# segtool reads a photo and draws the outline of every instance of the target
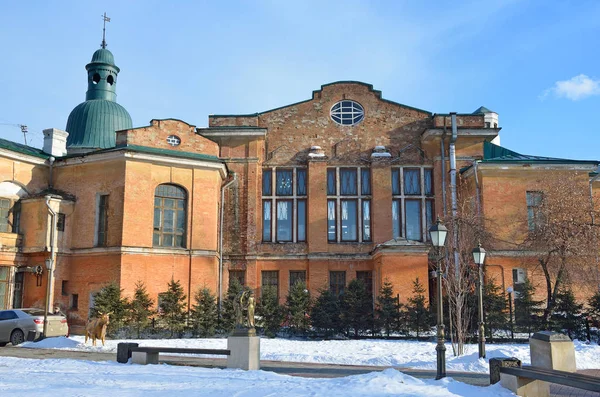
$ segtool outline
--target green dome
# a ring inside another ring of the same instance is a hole
[[[102,63],[106,64],[115,65],[114,57],[112,53],[108,50],[104,48],[101,48],[94,52],[90,63]]]
[[[132,121],[130,116],[126,109],[117,103],[109,100],[99,99],[85,101],[73,109],[68,118],[66,130],[69,134],[67,140],[67,147],[70,149],[100,149],[114,147],[116,142],[116,131],[128,129],[132,128]]]

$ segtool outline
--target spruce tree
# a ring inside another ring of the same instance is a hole
[[[387,278],[381,288],[377,300],[377,306],[376,313],[378,325],[382,328],[388,338],[389,338],[391,332],[395,331],[397,328],[400,315],[400,305],[397,299],[393,295],[393,286]]]
[[[484,285],[483,296],[483,303],[485,323],[485,327],[489,340],[493,342],[494,331],[503,330],[507,330],[507,316],[506,309],[507,303],[501,287],[494,283],[494,280],[489,280],[489,282]]]
[[[588,303],[589,308],[588,313],[588,314],[594,322],[600,322],[600,290],[599,290],[591,297],[589,298]]]
[[[544,310],[542,306],[544,302],[543,300],[534,300],[535,288],[528,278],[524,283],[519,286],[519,290],[515,292],[514,306],[515,312],[515,323],[525,332],[527,332],[530,337],[533,330],[534,331],[541,325],[541,316]]]
[[[262,291],[262,295],[256,309],[256,314],[261,318],[261,322],[265,335],[269,337],[275,337],[281,328],[284,316],[284,308],[279,303],[276,287],[270,286],[265,286]]]
[[[373,305],[372,296],[368,292],[363,281],[358,279],[353,279],[349,284],[341,300],[341,317],[344,327],[353,331],[355,338],[369,330],[373,323]]]
[[[130,302],[128,307],[129,311],[128,316],[130,324],[135,328],[138,340],[141,336],[141,331],[149,325],[150,321],[150,317],[152,313],[151,309],[153,305],[153,301],[148,294],[145,285],[140,281],[138,281],[135,286],[134,297]]]
[[[190,316],[192,331],[195,336],[204,337],[212,337],[215,333],[218,319],[217,310],[216,297],[208,287],[198,289],[194,297],[195,304],[192,307]]]
[[[566,332],[571,339],[577,338],[581,338],[583,334],[584,319],[582,313],[583,309],[583,305],[576,302],[573,292],[569,285],[567,284],[560,289],[557,295],[556,300],[551,317],[551,325],[553,329],[559,332]]]
[[[420,282],[418,276],[413,283],[413,296],[408,299],[408,303],[406,306],[406,313],[410,329],[416,332],[417,339],[422,331],[426,331],[430,329],[433,318],[430,311],[426,306],[425,301],[425,288]]]
[[[159,306],[160,311],[159,315],[162,322],[167,329],[170,330],[170,337],[172,338],[175,334],[175,332],[180,333],[186,327],[186,296],[179,281],[172,279],[168,284],[168,288],[166,292],[161,294],[161,300]]]
[[[114,336],[118,330],[122,328],[126,319],[128,303],[127,299],[121,297],[122,290],[118,287],[116,283],[110,283],[94,295],[94,306],[91,310],[91,318],[98,317],[99,313],[109,313],[109,323],[107,327],[107,335]]]
[[[310,319],[309,315],[311,308],[311,299],[309,291],[306,288],[306,283],[299,281],[294,284],[290,289],[286,300],[287,322],[289,327],[290,333],[296,335],[306,335],[310,328]]]
[[[326,337],[330,337],[341,331],[340,318],[340,303],[338,297],[327,289],[322,289],[313,306],[311,312],[311,319],[312,325],[316,332]]]
[[[230,282],[227,292],[227,295],[223,301],[222,306],[222,311],[220,314],[220,319],[218,327],[220,332],[227,334],[231,333],[235,327],[235,306],[239,294],[245,289],[249,289],[241,285],[238,280],[234,278]]]

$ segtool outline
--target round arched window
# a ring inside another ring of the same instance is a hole
[[[358,103],[354,101],[350,100],[343,100],[333,105],[330,112],[331,119],[335,122],[340,125],[354,125],[360,123],[364,118],[364,108]]]

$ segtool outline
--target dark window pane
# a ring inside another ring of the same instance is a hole
[[[371,206],[369,200],[362,200],[362,213],[363,225],[362,223],[363,231],[362,229],[363,237],[363,241],[371,241],[371,224],[370,220],[371,214]]]
[[[277,216],[276,220],[277,234],[277,241],[292,241],[292,229],[293,221],[292,202],[288,201],[278,200],[276,206]]]
[[[306,170],[304,169],[297,169],[297,195],[302,196],[306,195]]]
[[[395,168],[396,169],[392,169],[392,194],[395,195],[399,195],[401,194],[400,187],[400,173],[399,169]]]
[[[425,204],[426,206],[425,211],[426,209],[426,230],[428,231],[434,221],[434,201],[432,200],[426,200]],[[427,237],[429,240],[429,233],[427,233]]]
[[[424,169],[424,185],[425,195],[429,196],[433,196],[434,192],[433,191],[433,170],[431,169]]]
[[[163,230],[164,232],[168,232],[170,233],[174,231],[174,218],[175,218],[173,210],[164,210],[164,219]]]
[[[328,200],[328,241],[336,241],[336,201],[334,200]]]
[[[100,195],[98,202],[98,212],[97,235],[97,246],[106,246],[107,225],[108,219],[108,195]]]
[[[306,271],[290,271],[289,274],[289,283],[290,287],[291,287],[297,283],[300,282],[304,283],[306,286]]]
[[[370,271],[357,271],[356,274],[356,278],[361,281],[362,281],[365,286],[367,292],[372,298],[373,296],[373,287],[372,272]]]
[[[245,285],[245,271],[243,270],[229,270],[229,285],[230,287],[235,279],[238,283],[243,286]]]
[[[182,210],[177,210],[176,213],[177,220],[176,223],[176,228],[177,233],[183,233],[185,229],[185,218],[184,211]]]
[[[371,193],[370,173],[370,169],[361,169],[361,194],[364,195],[370,195]]]
[[[406,200],[405,206],[406,228],[406,236],[407,240],[412,240],[419,241],[422,239],[421,230],[421,202],[417,200]]]
[[[341,297],[339,296],[343,295],[346,283],[346,271],[330,271],[330,292],[336,296]]]
[[[272,195],[272,171],[270,170],[263,170],[263,176],[262,174],[263,181],[262,194],[266,196],[268,196]]]
[[[357,169],[340,169],[340,185],[341,195],[357,195]]]
[[[407,195],[418,195],[421,193],[420,184],[420,175],[419,177],[420,170],[416,169],[404,169],[404,193]]]
[[[306,241],[306,201],[302,200],[298,200],[297,203],[297,241],[301,242]]]
[[[156,232],[154,232],[153,235],[153,246],[157,246],[160,245],[160,233]]]
[[[171,234],[163,234],[163,242],[162,246],[171,247],[173,246],[173,235]]]
[[[175,236],[174,246],[178,247],[182,247],[184,246],[183,241],[183,236],[181,235],[175,235],[174,238]]]
[[[400,200],[393,200],[392,205],[392,212],[393,232],[393,236],[394,238],[398,238],[402,236],[401,231],[402,231],[401,222],[401,211]]]
[[[164,199],[164,207],[167,208],[174,208],[175,206],[175,200],[171,199]]]
[[[63,232],[64,232],[65,228],[65,214],[61,213],[58,213],[57,220],[57,230]]]
[[[262,288],[264,291],[264,288],[271,287],[276,289],[277,296],[279,296],[278,285],[278,271],[262,271]]]
[[[358,238],[357,233],[358,228],[357,227],[358,216],[357,211],[357,200],[341,200],[341,241],[357,241]]]
[[[328,169],[327,172],[327,194],[330,195],[336,195],[336,170],[334,169]]]
[[[276,194],[279,196],[291,196],[293,193],[292,189],[293,189],[293,170],[276,170]]]
[[[263,203],[263,241],[271,241],[271,224],[272,204],[270,200],[264,200]]]

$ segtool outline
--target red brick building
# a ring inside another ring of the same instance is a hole
[[[95,293],[109,282],[116,282],[131,297],[136,282],[142,281],[156,300],[171,278],[181,281],[189,298],[199,287],[207,286],[220,296],[234,277],[258,291],[265,285],[275,285],[282,301],[293,281],[304,280],[312,294],[325,287],[339,293],[354,278],[362,278],[375,294],[385,279],[389,279],[402,300],[409,296],[415,277],[425,282],[430,276],[428,229],[436,216],[448,212],[450,141],[455,141],[456,168],[464,170],[459,183],[469,186],[487,218],[504,219],[499,232],[507,239],[518,239],[527,228],[528,191],[541,189],[535,185],[535,175],[559,170],[587,175],[598,167],[598,162],[551,159],[520,155],[492,144],[499,141],[498,115],[482,107],[473,113],[456,115],[456,133],[453,140],[450,115],[433,113],[387,100],[368,83],[344,81],[324,85],[305,101],[254,114],[209,116],[207,129],[178,120],[152,120],[148,126],[133,128],[127,111],[115,102],[118,70],[109,51],[101,48],[88,65],[88,91],[86,101],[73,110],[65,131],[46,130],[43,150],[0,139],[0,202],[1,206],[0,307],[44,306],[48,279],[51,285],[49,306],[60,305],[76,324],[85,321]],[[488,270],[499,276],[505,288],[533,271],[522,253],[502,246],[489,247]],[[44,264],[52,258],[53,272]]]

